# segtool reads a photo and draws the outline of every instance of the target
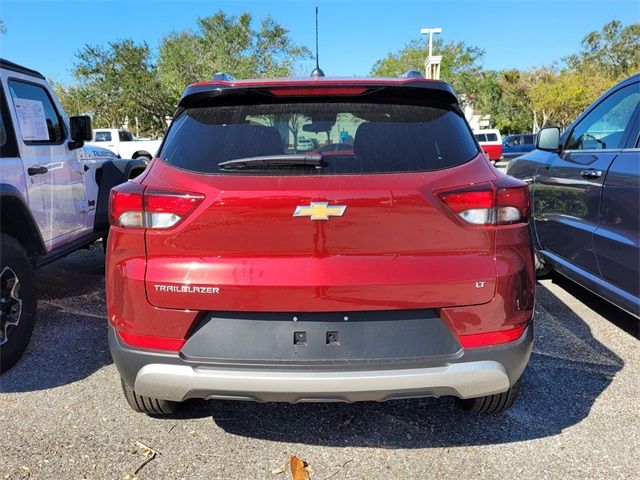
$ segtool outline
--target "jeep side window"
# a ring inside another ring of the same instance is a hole
[[[60,144],[66,137],[61,117],[58,113],[47,91],[41,86],[17,80],[9,80],[8,84],[10,92],[15,104],[17,99],[30,100],[41,104],[45,117],[48,139],[30,140],[23,140],[28,144]],[[21,132],[24,139],[25,132]]]
[[[4,158],[9,157],[16,157],[19,155],[13,131],[12,123],[4,93],[0,88],[0,157]]]

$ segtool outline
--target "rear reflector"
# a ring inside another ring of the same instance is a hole
[[[530,214],[529,194],[527,185],[515,180],[515,184],[510,180],[501,180],[495,184],[484,184],[461,190],[438,192],[438,197],[450,210],[467,223],[475,225],[503,225],[527,222]]]
[[[167,229],[175,226],[190,214],[205,197],[201,194],[146,188],[138,183],[128,182],[114,188],[111,192],[109,214],[111,225],[127,228]]]
[[[499,331],[458,336],[458,340],[462,347],[467,348],[486,347],[511,342],[516,340],[521,337],[525,330],[525,326]]]
[[[185,339],[165,337],[149,336],[129,333],[118,331],[118,335],[123,342],[130,346],[149,349],[171,351],[179,351],[187,341]]]
[[[366,87],[288,87],[284,88],[272,88],[268,89],[269,93],[276,96],[340,96],[359,95],[364,93],[369,89]]]

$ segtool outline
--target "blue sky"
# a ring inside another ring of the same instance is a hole
[[[605,22],[616,18],[626,24],[640,21],[640,0],[504,1],[423,1],[419,2],[385,1],[256,1],[154,0],[105,1],[95,0],[71,1],[0,0],[0,15],[8,31],[0,37],[0,56],[38,70],[48,77],[65,82],[70,81],[75,52],[86,43],[101,44],[123,38],[145,41],[155,49],[165,33],[195,27],[197,17],[209,15],[220,8],[234,15],[248,9],[258,20],[269,14],[289,30],[294,41],[312,47],[314,40],[314,5],[320,7],[320,51],[321,65],[327,75],[367,75],[374,62],[418,35],[421,27],[442,26],[444,40],[464,41],[485,49],[484,67],[492,69],[517,68],[548,64],[578,50],[581,38],[590,31],[599,29]]]

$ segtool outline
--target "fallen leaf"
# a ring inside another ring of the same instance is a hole
[[[292,480],[310,480],[309,473],[309,468],[307,464],[303,460],[296,456],[292,455],[289,461],[290,469],[292,477]]]

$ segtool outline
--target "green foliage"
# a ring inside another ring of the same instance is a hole
[[[537,82],[531,86],[529,94],[534,110],[542,115],[542,124],[552,124],[566,127],[587,107],[615,82],[601,76],[591,75],[587,82],[583,75],[569,71],[563,71],[543,81]]]
[[[5,34],[7,31],[4,21],[1,18],[0,20],[0,34]]]
[[[616,19],[605,24],[600,31],[592,31],[582,39],[580,52],[566,58],[566,62],[571,70],[584,72],[585,74],[594,73],[614,80],[618,80],[640,70],[640,24],[636,23],[623,27],[621,22]]]
[[[77,54],[73,73],[76,80],[76,85],[54,85],[66,110],[71,114],[85,113],[92,115],[94,126],[118,128],[128,120],[130,129],[136,133],[136,121],[141,135],[150,136],[160,135],[166,128],[165,117],[172,115],[185,87],[191,83],[210,79],[216,72],[225,71],[239,78],[251,77],[284,76],[292,74],[296,63],[310,56],[308,48],[293,44],[286,29],[269,17],[263,19],[257,27],[252,26],[252,16],[246,12],[237,17],[220,12],[197,20],[197,31],[172,32],[162,39],[157,57],[146,43],[138,44],[128,38],[102,46],[86,44]]]
[[[582,41],[579,52],[566,58],[562,66],[534,67],[528,70],[483,71],[480,66],[484,53],[481,49],[458,42],[443,43],[441,39],[434,41],[434,53],[443,56],[441,68],[441,78],[453,85],[456,91],[481,112],[490,114],[492,124],[504,133],[516,133],[536,131],[543,125],[553,124],[565,127],[601,94],[616,82],[640,70],[640,23],[623,27],[620,21],[611,21],[603,26],[601,30],[587,34]],[[412,69],[423,71],[427,53],[426,39],[412,40],[397,51],[388,54],[372,67],[373,75],[397,76],[407,70]]]
[[[146,43],[137,44],[131,40],[122,40],[103,46],[86,45],[77,53],[73,73],[78,82],[73,86],[56,86],[66,110],[73,113],[89,113],[93,118],[96,127],[118,127],[128,121],[134,128],[137,122],[140,132],[146,135],[156,135],[165,130],[165,117],[171,110],[171,106],[162,94],[157,70],[153,62],[151,50]]]
[[[452,42],[444,43],[440,38],[434,39],[433,48],[434,54],[443,56],[441,66],[441,78],[451,84],[457,92],[473,97],[478,92],[478,83],[482,78],[482,71],[480,63],[484,55],[484,50],[468,45],[464,42]],[[372,75],[377,76],[397,77],[408,70],[417,70],[423,72],[428,50],[428,41],[422,38],[407,43],[398,51],[390,53],[384,58],[376,62],[371,71]]]
[[[228,15],[221,11],[211,16],[198,19],[198,30],[192,31],[172,32],[161,41],[158,64],[163,90],[173,103],[177,103],[185,87],[190,83],[209,79],[217,72],[227,72],[238,78],[252,78],[279,77],[291,75],[297,62],[310,57],[308,48],[293,44],[286,29],[269,17],[263,19],[258,28],[253,28],[251,15],[245,11],[238,17]]]

